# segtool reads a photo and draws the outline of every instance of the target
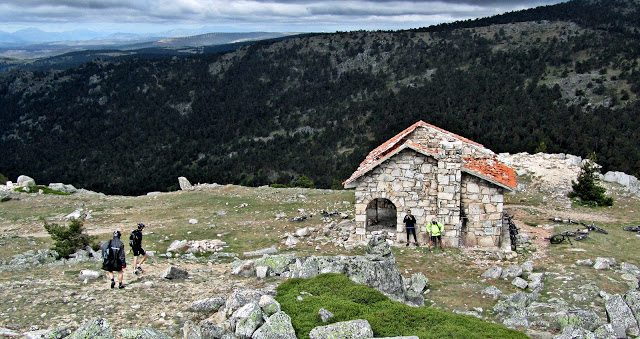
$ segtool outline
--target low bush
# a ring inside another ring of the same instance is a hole
[[[527,338],[526,334],[472,317],[426,307],[411,307],[399,302],[392,301],[378,291],[364,285],[354,283],[345,275],[328,273],[319,275],[311,279],[291,279],[278,286],[276,298],[281,305],[282,310],[290,316],[298,338],[309,338],[309,333],[314,327],[328,325],[321,321],[318,311],[321,307],[334,314],[329,323],[360,319],[365,319],[370,323],[375,337],[386,337],[415,335],[422,339],[427,338]],[[303,300],[297,300],[297,296],[302,296]]]
[[[69,226],[60,225],[53,223],[49,223],[44,219],[44,228],[50,235],[54,243],[52,249],[56,251],[61,257],[67,258],[72,254],[81,249],[84,249],[88,246],[92,246],[92,248],[96,248],[95,237],[87,234],[84,225],[84,218],[79,218],[77,219],[71,218]]]

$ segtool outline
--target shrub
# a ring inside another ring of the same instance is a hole
[[[289,187],[283,184],[273,183],[275,184],[271,184],[270,187],[275,188],[285,188]]]
[[[290,279],[278,286],[276,298],[284,312],[290,316],[298,338],[308,338],[313,327],[327,325],[319,318],[318,311],[322,307],[335,315],[328,322],[330,323],[359,319],[365,319],[370,323],[375,337],[388,337],[413,335],[423,338],[527,338],[523,333],[481,320],[473,317],[425,307],[411,307],[402,303],[390,300],[380,292],[364,285],[354,283],[345,275],[328,273],[319,275],[311,279]],[[297,300],[303,291],[309,293],[302,296],[303,300]]]
[[[0,175],[0,184],[5,185],[8,180],[7,176],[6,178],[1,172]]]
[[[308,177],[305,175],[301,175],[291,184],[295,187],[310,188],[314,188],[314,184],[312,180]]]
[[[54,243],[52,249],[56,251],[61,257],[67,258],[78,250],[83,249],[89,246],[95,247],[93,243],[95,241],[95,237],[87,234],[84,225],[85,218],[83,217],[76,219],[71,217],[69,226],[63,226],[53,223],[49,223],[44,219],[44,228],[50,235]]]
[[[38,185],[34,186],[26,187],[18,187],[13,190],[18,192],[33,193],[38,193],[41,189],[43,193],[44,194],[65,195],[69,195],[72,193],[61,192],[63,191],[54,190],[46,186]]]
[[[576,181],[572,181],[572,185],[573,191],[569,193],[569,197],[574,198],[579,198],[581,203],[590,206],[613,206],[613,198],[605,196],[606,189],[598,184],[596,181],[596,173],[599,173],[599,167],[596,163],[596,156],[593,152],[583,164],[580,172]]]

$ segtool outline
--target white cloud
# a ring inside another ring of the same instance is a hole
[[[285,0],[236,0],[232,1],[212,0],[5,0],[0,5],[0,30],[11,31],[19,28],[36,27],[47,30],[78,28],[110,27],[112,31],[121,31],[123,27],[131,30],[172,29],[170,28],[224,25],[246,30],[326,31],[360,29],[397,29],[427,26],[435,23],[488,16],[515,10],[560,2],[560,0],[501,1],[497,0],[424,0],[402,1],[380,0],[306,0],[301,1]]]

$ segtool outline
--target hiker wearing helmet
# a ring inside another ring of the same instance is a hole
[[[120,239],[122,233],[119,229],[113,232],[113,238],[102,247],[103,257],[103,261],[102,270],[107,271],[107,276],[111,281],[110,286],[113,290],[115,286],[115,279],[114,272],[118,272],[119,287],[120,289],[124,288],[123,281],[123,271],[126,267],[126,260],[124,248],[124,245]]]
[[[137,275],[143,272],[141,266],[147,258],[146,251],[142,247],[142,235],[143,237],[142,231],[146,225],[140,221],[137,225],[139,227],[131,233],[129,245],[130,245],[133,252],[134,258],[133,265],[135,269],[134,272]],[[137,261],[139,256],[143,256],[138,264]]]

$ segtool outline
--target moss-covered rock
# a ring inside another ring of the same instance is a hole
[[[143,327],[141,328],[133,328],[121,329],[119,332],[121,338],[126,339],[171,339],[168,335],[149,327]]]
[[[85,323],[79,327],[76,331],[71,334],[70,339],[115,339],[113,331],[108,320],[103,318],[96,318]]]

